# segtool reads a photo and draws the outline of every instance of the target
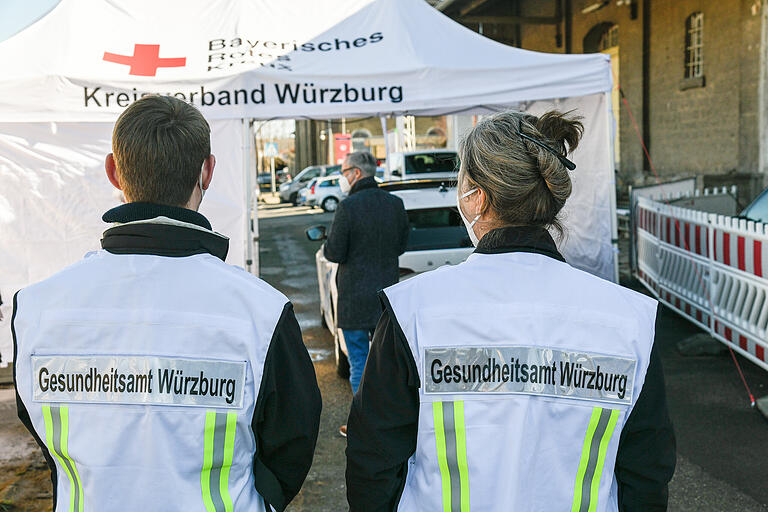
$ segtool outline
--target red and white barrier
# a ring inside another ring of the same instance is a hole
[[[639,196],[633,213],[636,229],[637,277],[658,299],[768,371],[768,265],[768,225],[745,220],[672,206]]]

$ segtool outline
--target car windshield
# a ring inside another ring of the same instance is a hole
[[[405,156],[405,162],[406,174],[443,173],[452,173],[458,171],[457,158],[457,154],[448,152],[446,153],[422,153]]]
[[[341,169],[341,165],[335,165],[327,167],[326,171],[326,175],[331,175],[340,173]]]
[[[325,180],[320,183],[321,188],[322,187],[334,187],[338,185],[338,178],[334,178],[334,179]]]
[[[762,193],[742,212],[740,216],[759,222],[768,223],[768,189]]]
[[[320,176],[321,168],[319,167],[314,167],[304,171],[297,177],[300,182],[306,182],[316,177]]]
[[[459,248],[472,246],[466,230],[456,209],[451,207],[444,208],[416,209],[407,211],[410,227],[409,240],[406,251],[412,251]]]

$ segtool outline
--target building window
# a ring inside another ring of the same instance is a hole
[[[609,29],[604,32],[598,44],[598,51],[602,52],[619,45],[618,33],[618,25],[612,25]]]
[[[372,133],[367,129],[362,128],[354,130],[351,134],[352,148],[353,151],[368,151],[368,139],[372,137]]]
[[[686,20],[686,39],[685,62],[685,79],[703,77],[703,23],[704,17],[702,12],[697,12],[690,15]]]

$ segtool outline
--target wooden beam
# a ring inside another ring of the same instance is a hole
[[[457,21],[464,23],[478,23],[501,24],[528,24],[551,25],[559,23],[560,19],[557,17],[537,17],[515,16],[466,16],[457,18]]]
[[[488,0],[473,0],[459,11],[458,18],[466,15],[470,12],[485,4]]]

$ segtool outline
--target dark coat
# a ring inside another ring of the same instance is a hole
[[[405,251],[409,234],[409,222],[401,199],[379,188],[374,177],[359,180],[351,189],[349,197],[339,204],[325,245],[324,254],[329,261],[339,263],[337,275],[338,298],[337,307],[337,323],[339,328],[350,330],[367,330],[375,327],[383,311],[377,293],[384,288],[397,283],[399,279],[398,257]]]

